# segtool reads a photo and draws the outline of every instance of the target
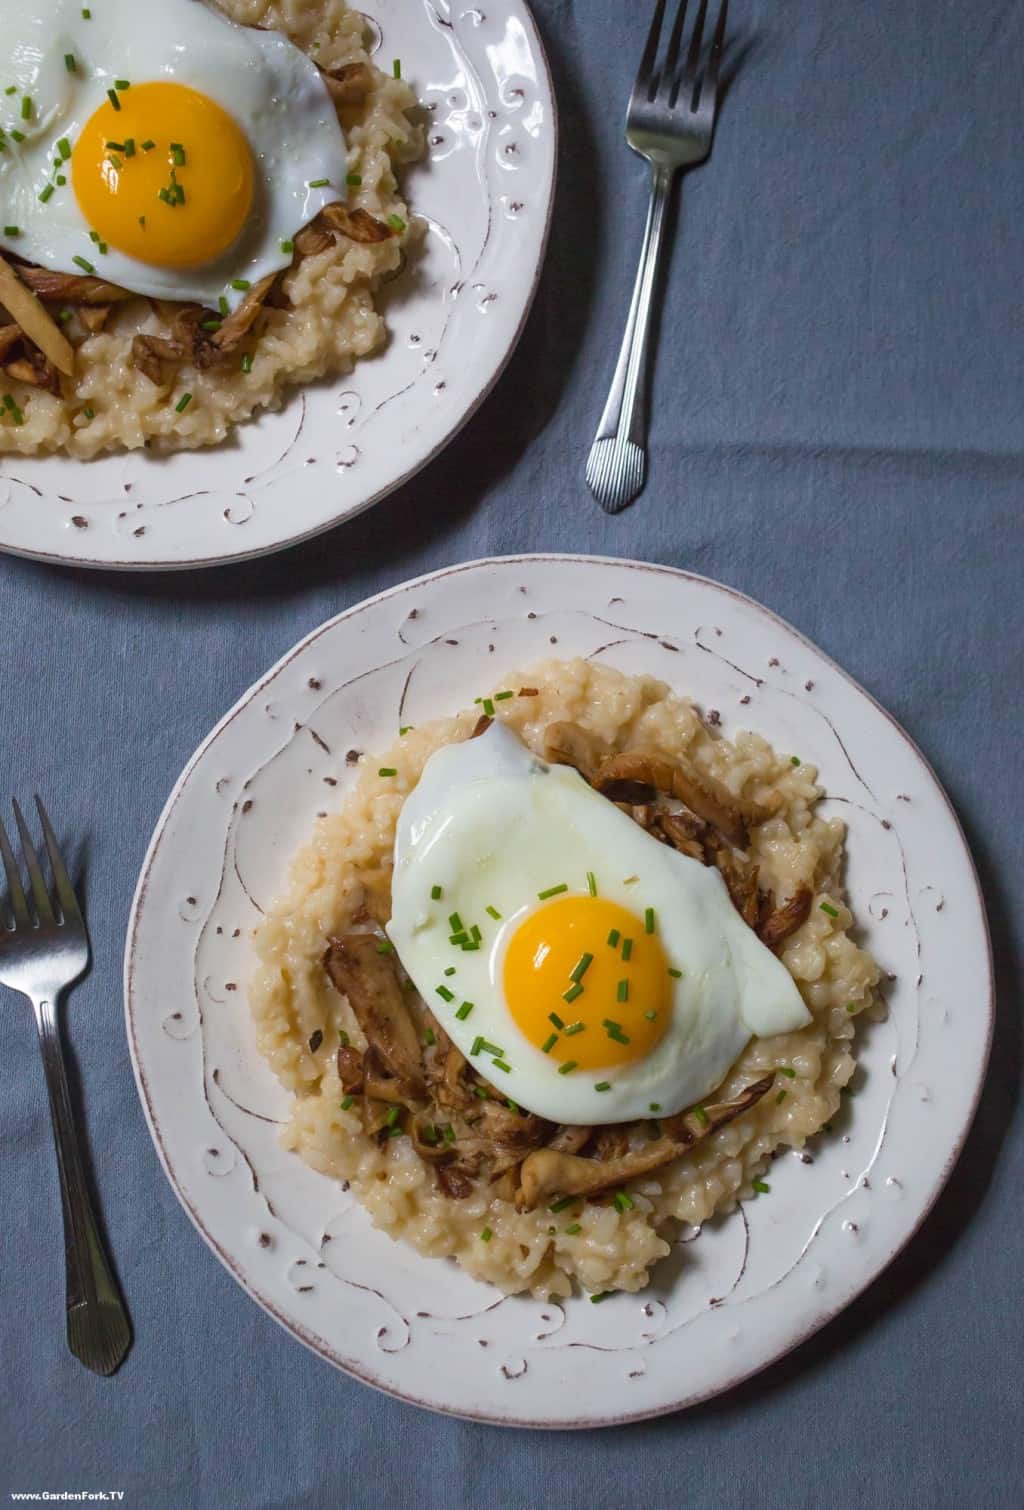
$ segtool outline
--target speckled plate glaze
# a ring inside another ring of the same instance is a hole
[[[226,716],[188,764],[161,817],[141,874],[129,930],[125,970],[127,1027],[141,1098],[167,1175],[202,1235],[249,1293],[314,1352],[369,1383],[428,1408],[505,1424],[560,1428],[606,1425],[676,1409],[724,1390],[796,1346],[860,1293],[904,1245],[932,1205],[961,1148],[985,1073],[992,1017],[991,967],[985,917],[974,869],[953,810],[918,749],[876,702],[797,632],[751,600],[711,581],[659,566],[589,558],[535,556],[468,563],[399,586],[334,618],[290,651]],[[727,734],[749,726],[819,767],[831,810],[849,822],[848,891],[870,947],[888,974],[888,1021],[859,1028],[857,1088],[827,1134],[773,1164],[770,1192],[697,1234],[685,1232],[645,1293],[615,1296],[597,1308],[584,1295],[562,1305],[504,1296],[442,1261],[427,1259],[373,1229],[352,1195],[278,1148],[277,1133],[290,1099],[255,1052],[245,1000],[253,928],[319,813],[341,802],[353,778],[354,752],[386,746],[399,724],[452,713],[501,682],[506,673],[551,655],[597,657],[631,672],[650,671],[690,695]]]
[[[409,204],[429,225],[423,251],[407,273],[383,291],[381,304],[391,336],[384,354],[358,364],[349,376],[294,391],[282,410],[238,427],[233,440],[215,448],[165,457],[129,453],[84,463],[63,457],[29,458],[0,455],[0,551],[96,567],[134,569],[203,566],[270,552],[316,534],[362,511],[411,477],[448,443],[491,389],[514,348],[534,294],[546,242],[555,175],[556,110],[542,45],[525,0],[498,0],[478,9],[455,0],[366,0],[386,67],[398,56],[427,113],[427,161],[408,171]]]

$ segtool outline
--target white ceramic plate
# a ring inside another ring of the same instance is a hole
[[[269,552],[309,537],[355,515],[408,479],[446,445],[491,389],[514,348],[533,297],[543,256],[553,194],[556,146],[556,109],[543,48],[524,0],[498,0],[481,10],[446,0],[367,0],[366,8],[379,28],[386,67],[397,56],[429,114],[427,162],[408,171],[409,204],[430,225],[415,281],[404,277],[384,291],[390,342],[383,355],[357,364],[351,375],[296,391],[282,410],[240,427],[233,441],[216,448],[162,458],[134,453],[84,463],[61,457],[0,457],[0,549],[43,559],[122,569],[209,565]]]
[[[550,1427],[603,1425],[671,1410],[715,1394],[778,1358],[839,1311],[882,1270],[918,1227],[952,1168],[971,1120],[987,1060],[992,1010],[988,932],[975,873],[953,810],[917,748],[875,702],[798,633],[751,600],[707,580],[653,565],[587,558],[537,556],[468,563],[401,585],[331,620],[286,655],[225,717],[190,762],[159,821],[138,885],[126,949],[126,1022],[141,1096],[164,1168],[198,1229],[251,1296],[316,1352],[369,1383],[431,1408],[502,1423]],[[829,1134],[813,1140],[810,1163],[791,1153],[773,1165],[770,1193],[676,1247],[646,1292],[592,1306],[585,1296],[561,1305],[508,1297],[375,1231],[351,1195],[277,1147],[277,1127],[290,1099],[255,1052],[244,992],[253,962],[248,936],[318,813],[341,802],[353,775],[347,752],[384,747],[399,725],[457,711],[517,668],[553,654],[595,656],[628,670],[654,672],[719,714],[726,734],[748,726],[819,766],[831,809],[849,822],[849,891],[868,946],[891,976],[888,1021],[858,1030],[859,1082]]]

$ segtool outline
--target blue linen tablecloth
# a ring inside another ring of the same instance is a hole
[[[520,348],[498,389],[450,449],[409,486],[349,526],[290,554],[205,575],[120,578],[0,560],[0,794],[45,792],[61,828],[82,842],[96,966],[71,999],[68,1030],[107,1225],[135,1325],[135,1348],[112,1381],[85,1373],[63,1347],[63,1276],[56,1178],[35,1036],[23,1005],[5,996],[0,1014],[0,1241],[2,1245],[0,1490],[123,1490],[127,1507],[500,1507],[859,1506],[1018,1506],[1021,1502],[1021,1126],[1015,1115],[1024,847],[1019,819],[1022,431],[1021,271],[1024,266],[1024,195],[1019,128],[1024,6],[907,1],[742,0],[731,25],[749,46],[725,106],[712,163],[688,180],[674,248],[657,369],[650,485],[636,508],[613,520],[598,512],[582,485],[582,466],[618,341],[645,200],[645,175],[620,140],[623,107],[652,6],[645,0],[536,0],[563,110],[561,180],[546,273]],[[122,1027],[120,956],[133,881],[168,789],[205,731],[268,664],[323,618],[402,578],[464,558],[529,549],[588,551],[663,561],[712,575],[759,598],[815,640],[886,704],[919,742],[958,805],[986,890],[999,976],[1000,1013],[990,1074],[973,1135],[942,1199],[907,1251],[861,1300],[797,1353],[733,1393],[685,1414],[611,1433],[530,1435],[437,1418],[386,1398],[333,1371],[294,1342],[253,1304],[200,1242],[162,1175],[136,1097]]]

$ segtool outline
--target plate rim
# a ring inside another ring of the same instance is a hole
[[[551,112],[551,133],[552,169],[536,261],[519,317],[494,370],[453,427],[424,458],[344,514],[266,546],[220,555],[173,559],[148,558],[119,561],[11,545],[0,539],[0,554],[50,565],[104,572],[156,573],[206,570],[255,560],[287,551],[349,523],[399,490],[431,465],[464,430],[496,388],[516,352],[533,308],[546,261],[559,182],[560,112],[549,56],[530,0],[514,0],[521,8],[541,68]],[[67,456],[64,460],[75,467],[90,464]],[[201,457],[207,448],[201,448],[188,454]],[[307,390],[301,388],[291,390],[290,397]]]
[[[674,1414],[725,1394],[784,1360],[855,1302],[874,1284],[917,1235],[935,1206],[959,1160],[975,1120],[990,1063],[996,1008],[994,960],[990,927],[976,864],[956,809],[927,757],[903,725],[857,680],[788,620],[739,589],[695,571],[633,558],[570,552],[529,552],[475,558],[425,572],[388,587],[329,617],[298,640],[243,692],[199,744],[183,768],[161,810],[145,852],[134,891],[126,931],[123,970],[125,1028],[136,1088],[153,1144],[171,1189],[208,1247],[260,1308],[322,1361],[395,1400],[442,1415],[505,1428],[553,1431],[592,1430],[621,1426]],[[150,1105],[145,1074],[138,1055],[133,1020],[133,978],[139,922],[153,864],[172,812],[194,770],[210,746],[273,678],[310,644],[340,622],[429,583],[476,569],[536,563],[608,566],[660,574],[709,587],[762,614],[806,646],[881,713],[914,753],[944,804],[958,833],[974,890],[985,944],[988,982],[983,1056],[969,1105],[952,1147],[916,1219],[869,1275],[839,1303],[797,1333],[784,1347],[762,1362],[736,1372],[723,1385],[693,1392],[677,1402],[618,1414],[563,1422],[456,1409],[424,1399],[385,1383],[360,1366],[340,1362],[308,1329],[286,1317],[247,1283],[231,1255],[220,1246],[189,1203],[170,1166]]]

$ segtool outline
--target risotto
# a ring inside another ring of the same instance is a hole
[[[137,297],[111,304],[96,330],[97,316],[87,303],[71,303],[56,314],[76,350],[74,377],[50,382],[55,391],[15,381],[10,384],[12,408],[0,412],[0,454],[62,451],[85,459],[107,451],[145,447],[160,452],[214,445],[259,410],[279,408],[288,388],[350,371],[355,361],[381,348],[387,332],[375,302],[381,283],[400,272],[408,243],[420,233],[399,193],[395,170],[421,154],[422,132],[409,115],[416,101],[409,84],[370,64],[365,17],[339,0],[219,0],[220,9],[238,23],[282,31],[328,73],[359,81],[360,88],[334,94],[347,145],[348,209],[365,212],[361,227],[375,226],[378,239],[355,240],[345,232],[296,240],[296,257],[260,311],[250,336],[227,359],[210,363],[197,359],[198,344],[186,349],[185,361],[138,363],[136,336],[181,341],[181,309]]]
[[[453,1196],[409,1136],[393,1136],[396,1112],[369,1132],[357,1098],[347,1092],[338,1043],[366,1048],[359,1018],[325,971],[326,942],[379,912],[382,883],[386,900],[396,825],[403,803],[433,751],[472,735],[481,707],[406,731],[389,750],[362,758],[354,785],[340,810],[319,820],[309,843],[293,861],[288,885],[256,931],[257,972],[250,986],[250,1003],[260,1050],[294,1099],[283,1143],[324,1175],[349,1183],[376,1226],[432,1257],[452,1257],[471,1274],[508,1292],[527,1291],[538,1297],[569,1295],[576,1283],[592,1292],[641,1289],[682,1223],[698,1225],[755,1194],[773,1151],[801,1146],[831,1121],[854,1071],[855,1018],[865,1010],[877,1011],[878,966],[849,936],[854,922],[841,890],[844,824],[815,814],[821,794],[813,769],[749,731],[728,740],[706,724],[693,704],[658,681],[583,661],[549,662],[505,679],[506,695],[483,705],[540,755],[550,726],[569,721],[611,751],[640,750],[666,761],[682,759],[734,797],[770,808],[771,816],[751,829],[745,863],[775,898],[806,897],[800,920],[776,948],[813,1018],[801,1031],[750,1040],[714,1097],[726,1101],[773,1076],[768,1093],[653,1172],[629,1181],[620,1192],[521,1209],[506,1181],[478,1180]],[[430,1043],[435,1019],[414,992],[406,992],[409,1012]]]

